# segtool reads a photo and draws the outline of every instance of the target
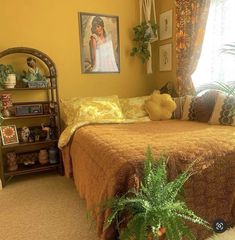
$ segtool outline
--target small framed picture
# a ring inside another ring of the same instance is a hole
[[[160,40],[162,40],[167,39],[172,37],[172,10],[173,9],[169,10],[160,14]]]
[[[119,20],[118,16],[103,15],[94,13],[85,13],[81,12],[79,15],[80,41],[81,61],[81,65],[82,73],[119,73],[120,71],[119,32]]]
[[[18,137],[17,130],[15,125],[10,125],[6,126],[1,126],[0,128],[2,141],[3,145],[6,145],[19,143]]]
[[[168,44],[167,44],[159,46],[159,70],[162,71],[171,71],[172,69],[172,44],[170,43]]]
[[[37,115],[43,114],[43,109],[42,104],[31,104],[29,105],[15,105],[15,115],[18,116]]]

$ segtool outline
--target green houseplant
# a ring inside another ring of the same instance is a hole
[[[144,63],[149,60],[150,56],[150,53],[148,49],[148,45],[154,37],[157,37],[157,26],[155,23],[147,22],[142,22],[142,23],[138,25],[133,28],[134,34],[134,36],[133,41],[134,41],[136,46],[132,48],[130,55],[133,56],[139,56],[141,59],[143,63]]]
[[[185,225],[185,221],[190,221],[204,226],[210,228],[207,222],[195,215],[192,211],[188,209],[180,194],[180,191],[185,183],[192,174],[190,168],[177,177],[175,180],[168,182],[167,177],[166,161],[164,157],[161,157],[157,162],[156,166],[150,148],[147,149],[147,157],[144,166],[144,177],[139,190],[130,190],[123,196],[113,198],[104,203],[104,209],[111,209],[111,213],[106,222],[106,227],[110,226],[115,221],[119,230],[120,238],[121,240],[132,239],[139,240],[154,239],[158,240],[164,231],[167,240],[181,240],[183,236],[186,239],[196,239]],[[123,216],[128,216],[126,227],[120,227],[123,223]]]
[[[1,87],[6,86],[6,87],[10,87],[11,89],[12,85],[14,87],[16,83],[16,78],[15,71],[12,65],[8,64],[7,65],[1,64],[0,65],[0,83]]]

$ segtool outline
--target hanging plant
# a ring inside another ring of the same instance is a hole
[[[133,40],[136,44],[136,46],[132,48],[130,55],[132,56],[136,56],[140,57],[143,63],[144,63],[149,60],[150,57],[150,53],[147,45],[157,38],[157,24],[149,22],[143,22],[139,25],[135,26],[133,29],[134,33],[134,37]]]

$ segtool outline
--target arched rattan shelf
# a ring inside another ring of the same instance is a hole
[[[3,117],[4,124],[7,126],[9,121],[12,124],[20,129],[22,124],[29,125],[29,128],[34,129],[39,119],[40,120],[49,126],[50,131],[54,132],[53,137],[48,139],[43,138],[39,141],[27,142],[23,142],[22,140],[18,140],[13,144],[7,144],[4,146],[0,138],[0,177],[3,187],[14,176],[29,174],[39,172],[45,172],[51,170],[57,170],[62,174],[63,170],[63,166],[61,153],[57,154],[57,162],[53,164],[50,163],[42,165],[37,162],[30,166],[26,166],[20,162],[18,165],[16,170],[10,171],[7,167],[7,152],[12,151],[17,154],[21,153],[26,155],[32,152],[38,153],[41,148],[49,149],[52,145],[56,145],[61,132],[59,104],[59,99],[56,68],[54,63],[50,57],[44,53],[36,49],[25,47],[16,47],[12,48],[9,48],[0,52],[0,59],[8,55],[21,54],[27,54],[40,60],[46,65],[42,67],[46,67],[48,76],[44,76],[48,83],[47,87],[37,87],[23,86],[19,85],[13,88],[5,88],[1,89],[1,93],[9,94],[15,96],[20,92],[23,93],[27,91],[23,102],[17,102],[17,97],[14,99],[12,115]],[[19,110],[28,105],[28,109],[39,105],[40,114],[29,113],[16,115],[15,112],[17,105]],[[36,94],[32,98],[32,94],[28,94],[31,90],[35,91],[39,91],[43,93],[44,99],[42,100],[40,94]],[[41,126],[36,126],[37,128],[41,128]],[[13,56],[17,58],[19,56]]]
[[[1,58],[7,55],[19,53],[23,53],[32,55],[38,58],[44,62],[48,68],[50,75],[51,78],[56,78],[57,74],[55,65],[54,63],[49,56],[42,52],[38,50],[32,48],[24,47],[17,47],[13,48],[9,48],[1,52],[0,53],[0,58]]]

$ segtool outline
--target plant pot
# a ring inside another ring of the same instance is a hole
[[[16,84],[16,75],[14,74],[8,74],[7,78],[4,84],[4,87],[7,88],[14,88]]]

